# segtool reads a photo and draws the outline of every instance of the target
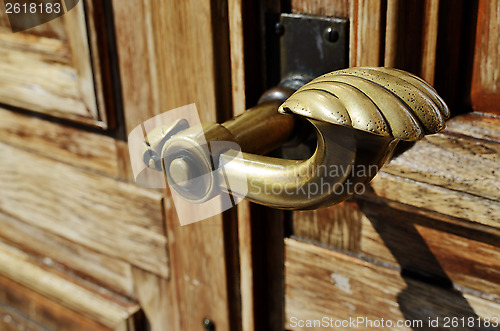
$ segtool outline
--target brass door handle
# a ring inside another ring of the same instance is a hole
[[[367,67],[341,70],[318,77],[301,87],[280,105],[281,100],[267,101],[249,110],[240,116],[221,124],[205,123],[203,129],[187,128],[180,122],[163,129],[156,142],[149,142],[145,155],[145,163],[160,170],[160,165],[150,160],[152,154],[161,159],[161,168],[173,189],[187,200],[196,203],[203,202],[217,195],[221,186],[234,195],[248,198],[256,203],[283,209],[312,209],[339,203],[356,193],[356,188],[369,182],[392,155],[395,147],[399,141],[417,141],[425,135],[442,131],[449,114],[447,106],[431,86],[418,77],[397,69]],[[283,159],[261,155],[270,151],[287,141],[298,127],[306,125],[298,122],[300,118],[307,120],[316,134],[316,149],[311,156],[302,160]],[[243,153],[224,144],[210,144],[208,149],[206,142],[228,141],[240,146]]]

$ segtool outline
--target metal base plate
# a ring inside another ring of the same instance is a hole
[[[282,79],[292,76],[298,75],[310,79],[335,70],[346,68],[348,65],[348,44],[349,28],[348,19],[306,15],[300,14],[281,14],[280,21],[282,32],[280,43],[280,51],[281,75]]]

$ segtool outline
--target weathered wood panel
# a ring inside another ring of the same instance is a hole
[[[456,191],[434,185],[412,180],[404,177],[395,176],[381,171],[372,181],[370,185],[376,195],[380,197],[417,207],[474,222],[495,227],[499,227],[500,223],[500,202],[484,198],[473,194]]]
[[[69,331],[77,330],[86,331],[96,331],[111,330],[111,329],[86,318],[71,310],[55,302],[51,301],[45,297],[4,277],[0,276],[0,305],[4,304],[10,308],[15,309],[32,320],[44,326],[54,330]]]
[[[417,274],[430,276],[437,280],[478,291],[487,297],[500,300],[500,269],[499,258],[500,250],[498,246],[500,231],[473,223],[466,223],[462,220],[446,218],[435,213],[423,211],[396,203],[380,200],[358,199],[357,202],[346,202],[327,209],[319,210],[314,213],[306,213],[304,218],[299,212],[294,220],[294,232],[295,236],[364,256]],[[343,224],[339,228],[336,224]]]
[[[54,234],[41,229],[4,214],[0,214],[0,237],[9,241],[22,250],[30,252],[55,264],[68,269],[96,283],[104,285],[107,288],[130,297],[135,297],[133,285],[132,273],[130,264],[119,259],[105,255]]]
[[[325,16],[349,17],[350,12],[351,8],[350,6],[351,0],[315,0],[311,1],[299,0],[292,0],[291,3],[292,11],[298,13],[304,13]]]
[[[471,93],[472,105],[475,110],[500,114],[500,31],[498,27],[500,24],[500,0],[479,0],[478,16],[476,34],[476,40],[474,56],[474,67],[473,71]]]
[[[114,330],[118,330],[127,329],[129,322],[138,311],[139,307],[135,304],[113,295],[110,293],[100,293],[94,288],[93,290],[88,284],[80,283],[74,278],[70,278],[61,274],[54,269],[48,270],[37,264],[26,254],[18,250],[8,246],[0,241],[0,275],[10,279],[15,279],[18,284],[41,295],[51,301],[55,302],[68,309],[72,310],[90,320]],[[36,311],[31,311],[31,313],[36,313]]]
[[[45,27],[35,28],[33,32],[12,33],[5,18],[1,20],[4,24],[0,29],[0,69],[1,73],[0,78],[0,101],[5,104],[98,126],[107,128],[105,102],[102,89],[99,90],[97,99],[95,89],[94,70],[97,74],[98,87],[102,88],[102,78],[99,57],[92,58],[97,66],[93,66],[88,37],[83,0],[73,10],[58,18]],[[92,47],[98,46],[94,39]],[[2,11],[1,16],[7,14]]]
[[[451,132],[468,136],[479,139],[482,139],[494,142],[500,141],[500,117],[472,112],[468,114],[459,116],[447,121],[446,132]]]
[[[21,330],[26,331],[47,331],[47,328],[29,319],[25,316],[19,312],[4,305],[0,304],[0,331],[17,331]]]
[[[133,268],[132,272],[134,280],[134,284],[135,296],[147,320],[150,330],[157,330],[161,331],[174,330],[176,326],[180,323],[180,316],[178,312],[178,304],[174,299],[175,295],[170,295],[169,280],[137,268]]]
[[[349,54],[349,66],[380,66],[383,62],[383,38],[385,34],[385,14],[381,0],[351,0],[350,19],[350,31]]]
[[[109,256],[117,258],[165,277],[168,275],[168,260],[162,212],[162,196],[157,193],[90,172],[80,170],[64,164],[0,143],[0,152],[3,158],[0,168],[0,211],[24,222]]]
[[[285,239],[286,328],[294,330],[309,329],[315,328],[296,327],[292,324],[295,318],[303,320],[321,320],[324,316],[338,320],[361,317],[366,319],[392,321],[393,325],[383,328],[391,330],[409,330],[413,329],[395,325],[398,320],[421,320],[423,326],[415,329],[428,329],[428,318],[440,318],[439,327],[443,328],[444,317],[476,318],[476,325],[471,329],[478,329],[477,319],[497,317],[500,310],[500,304],[480,298],[471,294],[451,289],[445,289],[408,278],[401,277],[399,270],[378,265],[341,253],[291,239]],[[361,324],[361,329],[370,329],[366,324]]]
[[[390,67],[395,67],[409,71],[420,76],[428,82],[432,84],[434,80],[434,75],[436,51],[436,46],[438,30],[438,22],[439,0],[387,0],[387,24],[385,36],[385,46],[384,65]]]
[[[230,84],[229,41],[227,9],[227,3],[223,1],[203,1],[193,2],[165,1],[156,2],[144,1],[113,1],[113,6],[120,73],[123,91],[123,103],[127,133],[153,116],[178,107],[195,103],[202,120],[213,120],[229,116],[231,110],[230,99],[231,88]],[[168,296],[173,304],[168,307],[168,316],[178,316],[178,320],[172,319],[167,326],[162,326],[161,331],[168,327],[173,330],[195,330],[201,328],[202,320],[206,317],[211,319],[218,330],[228,330],[238,325],[238,307],[234,305],[237,286],[227,278],[236,273],[233,258],[237,249],[229,239],[237,234],[229,221],[223,221],[222,215],[202,222],[181,227],[177,218],[173,202],[166,192],[165,204],[166,226],[169,240],[169,253],[172,273],[168,283],[164,284],[162,295]]]
[[[110,137],[88,132],[67,126],[54,123],[34,117],[24,115],[0,108],[0,140],[12,144],[66,163],[95,170],[115,177],[119,177],[123,176],[120,166],[120,160],[117,149],[115,140]],[[129,158],[125,161],[129,163]]]
[[[458,134],[447,133],[428,136],[404,153],[390,162],[387,166],[383,168],[383,172],[389,174],[451,190],[481,197],[495,201],[500,201],[500,187],[496,184],[500,183],[500,143],[476,139]]]

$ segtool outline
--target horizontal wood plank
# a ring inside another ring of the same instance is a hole
[[[135,304],[118,297],[110,294],[100,293],[96,289],[92,290],[88,285],[80,284],[77,279],[66,277],[54,270],[47,270],[38,264],[25,253],[0,242],[0,275],[9,279],[13,279],[19,284],[37,293],[46,298],[80,314],[89,319],[114,330],[119,330],[128,325],[128,320],[132,318],[138,312],[139,307]]]
[[[500,201],[500,152],[500,143],[482,140],[466,136],[447,134],[436,134],[427,137],[401,155],[390,162],[382,171],[386,173],[454,191],[460,192],[496,201]]]
[[[90,172],[85,171],[0,143],[0,152],[3,157],[0,169],[0,211],[24,222],[109,256],[123,260],[164,277],[168,276],[167,240],[164,232],[162,198],[161,194]]]
[[[439,214],[415,209],[398,203],[380,200],[359,199],[320,210],[296,213],[293,224],[294,236],[350,252],[391,265],[396,268],[431,277],[438,280],[452,283],[456,286],[468,288],[477,291],[486,297],[500,300],[500,249],[499,244],[500,230],[471,222],[465,224],[464,220],[448,218]]]
[[[46,327],[35,322],[31,320],[16,310],[2,304],[0,304],[0,331],[17,331],[21,330],[26,331],[49,331]]]
[[[479,139],[482,139],[495,142],[500,142],[500,117],[498,116],[479,113],[476,112],[456,117],[447,121],[446,128],[444,132],[448,132],[456,134],[464,135]]]
[[[403,177],[395,176],[381,171],[372,181],[370,185],[375,195],[379,197],[389,199],[416,207],[438,212],[447,215],[495,227],[500,227],[500,202],[484,198],[473,194],[461,192],[426,183],[416,181]]]
[[[338,320],[361,317],[372,320],[390,320],[394,323],[392,327],[383,328],[390,330],[411,330],[411,328],[397,327],[395,323],[400,320],[422,320],[424,330],[428,327],[428,318],[440,317],[440,327],[443,327],[444,317],[471,317],[480,319],[497,317],[500,310],[500,304],[451,289],[445,289],[408,278],[403,278],[398,270],[374,264],[348,255],[291,239],[285,239],[285,276],[286,296],[285,300],[286,314],[285,327],[292,330],[303,330],[315,328],[298,327],[291,323],[295,320],[321,320],[324,316]],[[370,329],[363,324],[361,328]]]
[[[87,279],[103,285],[107,288],[130,297],[134,297],[134,286],[132,276],[132,268],[130,264],[119,259],[111,257],[70,241],[64,238],[8,216],[4,214],[0,214],[0,237],[8,241],[24,251],[32,253],[54,264],[59,265],[76,273]]]
[[[51,158],[78,166],[95,170],[116,177],[123,176],[119,165],[118,154],[116,143],[113,138],[89,132],[30,116],[24,115],[0,108],[0,140],[47,156]],[[125,161],[129,162],[129,158]]]
[[[44,326],[54,330],[67,331],[79,330],[80,331],[102,331],[111,329],[86,318],[76,312],[69,309],[55,302],[51,301],[45,297],[7,278],[0,276],[0,305],[4,304],[13,309],[17,310],[30,319]]]

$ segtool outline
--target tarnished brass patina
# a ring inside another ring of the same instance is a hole
[[[341,202],[359,191],[361,185],[368,183],[391,156],[399,141],[417,141],[425,135],[442,131],[449,114],[448,108],[432,87],[418,77],[397,69],[381,68],[350,68],[323,75],[304,85],[280,105],[280,101],[267,101],[249,110],[240,116],[221,124],[212,123],[204,124],[202,129],[190,128],[174,134],[165,131],[160,135],[162,168],[173,188],[186,199],[193,202],[203,202],[213,197],[221,186],[227,187],[231,194],[244,197],[261,204],[282,209],[313,209]],[[302,161],[263,156],[293,137],[297,129],[309,124],[311,131],[316,133],[316,147],[312,155],[305,155]],[[232,148],[208,148],[206,142],[229,141],[239,145],[243,154]],[[172,131],[182,129],[182,123],[172,124]],[[209,173],[202,181],[193,180],[198,176]],[[159,154],[158,143],[149,142]],[[307,122],[299,122],[299,118],[305,118]]]

